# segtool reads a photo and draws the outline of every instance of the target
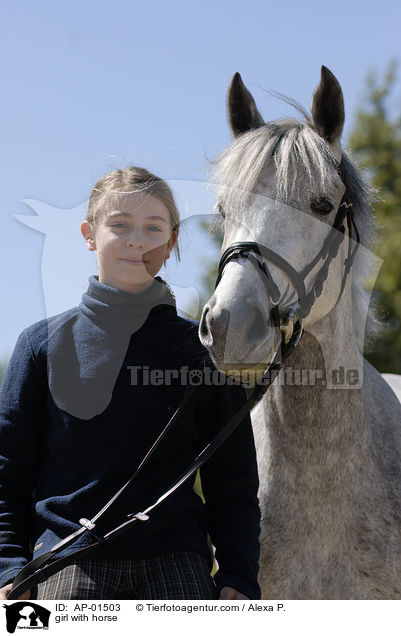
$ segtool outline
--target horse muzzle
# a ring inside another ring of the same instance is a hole
[[[231,299],[231,302],[218,300],[215,293],[204,308],[199,327],[199,334],[201,342],[209,351],[214,363],[218,369],[227,375],[237,376],[251,370],[257,375],[262,374],[268,363],[280,346],[282,339],[282,335],[279,327],[266,317],[265,308],[248,298],[240,302]]]

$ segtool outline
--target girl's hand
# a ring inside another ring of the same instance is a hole
[[[0,600],[7,600],[7,599],[12,587],[12,583],[10,583],[5,586],[1,588],[0,589]],[[30,599],[31,595],[31,592],[32,591],[28,590],[22,594],[18,599],[19,600],[26,600]]]
[[[250,600],[245,596],[233,588],[225,586],[221,589],[220,593],[219,600]]]

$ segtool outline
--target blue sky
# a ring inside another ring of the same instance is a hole
[[[0,5],[0,30],[2,98],[0,102],[1,176],[0,282],[2,299],[0,357],[9,354],[20,331],[33,322],[78,303],[90,273],[96,273],[96,265],[79,234],[79,218],[94,182],[109,170],[127,164],[142,165],[171,182],[185,218],[212,212],[213,194],[204,190],[209,173],[208,161],[229,143],[230,135],[226,120],[225,100],[228,83],[235,72],[239,70],[266,120],[290,114],[292,109],[269,95],[264,88],[280,91],[308,106],[323,63],[336,74],[344,91],[346,110],[345,140],[354,120],[356,107],[362,100],[365,76],[372,67],[382,72],[391,58],[400,58],[401,7],[396,1],[323,3],[319,1],[292,2],[244,1],[188,3],[179,1],[139,3],[125,1],[16,2],[6,1]],[[213,250],[193,219],[183,224],[183,263],[169,268],[166,278],[183,289],[183,302],[197,291],[203,264],[213,257]],[[23,223],[13,215],[34,215],[36,209],[40,218]]]

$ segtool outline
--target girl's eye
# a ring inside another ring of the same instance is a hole
[[[157,226],[149,226],[147,229],[153,232],[160,232],[163,230]]]
[[[330,213],[334,209],[334,205],[332,204],[330,200],[324,197],[320,197],[320,198],[312,200],[310,204],[311,209],[316,213],[322,215],[326,215]]]
[[[112,227],[118,228],[125,227],[125,224],[122,222],[117,222],[112,224]]]

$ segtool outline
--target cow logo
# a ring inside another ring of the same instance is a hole
[[[6,610],[6,622],[7,632],[13,634],[16,629],[48,629],[49,623],[49,619],[51,612],[47,609],[35,603],[27,601],[19,601],[21,602],[16,602],[11,605],[2,605]]]

